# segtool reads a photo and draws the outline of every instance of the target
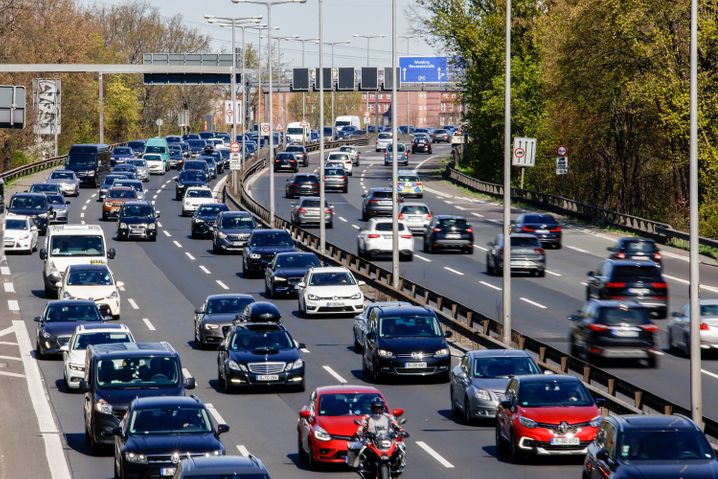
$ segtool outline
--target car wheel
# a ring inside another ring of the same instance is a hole
[[[35,351],[38,359],[44,359],[46,355],[44,353],[39,343],[36,343]]]
[[[353,334],[354,338],[353,343],[355,352],[361,352],[362,350],[361,344],[359,342],[356,336],[356,333]]]
[[[658,355],[656,354],[650,354],[649,358],[647,359],[647,363],[648,367],[652,369],[656,369],[658,366]]]
[[[301,437],[299,433],[298,432],[297,444],[297,448],[298,456],[301,462],[306,463],[308,462],[308,455],[306,451],[304,449],[301,441]]]
[[[371,379],[370,376],[370,372],[366,364],[365,358],[363,356],[362,358],[362,376],[365,381],[369,381]]]
[[[221,250],[220,249],[216,243],[217,242],[213,242],[212,249],[212,253],[215,254],[220,254]]]
[[[432,254],[434,253],[434,249],[433,244],[429,241],[427,245],[428,246],[427,251],[427,253]]]
[[[307,465],[308,469],[312,470],[316,470],[318,467],[317,461],[316,463],[315,459],[314,461],[312,448],[311,441],[308,441],[309,451],[308,449],[307,456]]]
[[[365,210],[362,210],[362,215],[361,217],[362,221],[368,221],[368,216]]]
[[[497,454],[504,455],[506,452],[506,443],[502,436],[500,432],[500,428],[498,420],[495,427],[495,442],[496,450]]]
[[[244,277],[247,278],[249,277],[249,272],[246,266],[245,260],[243,258],[242,265],[242,272]]]
[[[460,412],[457,406],[454,396],[453,388],[451,386],[450,389],[450,400],[452,416],[455,418],[459,418]]]
[[[573,334],[571,334],[569,338],[569,353],[571,356],[578,357],[578,350],[576,346]]]
[[[102,215],[102,221],[107,221],[108,217],[108,215],[107,214],[103,212]]]
[[[424,253],[428,253],[428,243],[425,238],[423,242],[423,247],[422,249]]]
[[[344,193],[348,193],[348,186],[347,186],[343,188],[342,192]]]
[[[515,437],[513,430],[510,437],[509,450],[509,457],[511,462],[515,464],[521,464],[524,458],[523,454],[516,443]]]
[[[327,224],[326,227],[328,229],[333,229],[333,222],[331,222]]]
[[[539,277],[545,277],[545,270],[539,270],[536,272],[536,276]]]
[[[54,297],[54,293],[47,284],[45,284],[44,289],[45,297],[49,299]]]
[[[226,369],[224,379],[220,379],[221,385],[222,383],[224,393],[229,394],[233,393],[233,387],[232,389],[231,383],[228,379],[228,375],[226,373]]]
[[[667,339],[669,352],[673,353],[674,354],[676,353],[677,349],[674,344],[673,339],[672,329],[670,327],[668,330],[668,337]]]
[[[306,318],[307,316],[306,310],[304,309],[302,305],[301,300],[298,300],[298,304],[297,309],[300,317],[302,318]]]
[[[265,282],[265,295],[270,298],[274,298],[275,296],[273,288],[268,285],[266,281]]]
[[[470,425],[474,422],[471,416],[471,410],[469,400],[467,396],[464,401],[464,406],[463,417],[465,424]]]

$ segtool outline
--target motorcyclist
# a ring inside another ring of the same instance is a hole
[[[403,429],[396,420],[393,415],[389,414],[386,410],[384,402],[378,398],[374,398],[371,403],[371,413],[362,416],[359,427],[356,433],[357,437],[363,437],[367,434],[376,434],[380,431],[387,431],[391,428],[398,432],[403,433]]]

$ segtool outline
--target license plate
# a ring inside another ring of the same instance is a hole
[[[549,232],[548,230],[544,229],[539,229],[535,231],[537,232],[535,233],[544,234],[548,234]]]
[[[646,288],[629,288],[629,293],[639,295],[646,295],[650,293],[650,290]]]
[[[638,261],[648,261],[649,259],[648,257],[644,256],[637,256],[632,258],[632,259]]]
[[[555,438],[551,438],[550,443],[553,445],[578,445],[581,443],[580,442],[579,438],[557,437],[553,437]]]
[[[379,204],[382,205],[391,205],[391,201],[379,201]]]
[[[639,333],[637,331],[622,329],[614,329],[613,331],[612,329],[612,334],[617,337],[638,337]]]
[[[331,307],[343,307],[344,305],[344,303],[340,302],[330,302],[326,304],[328,305],[326,306]]]
[[[257,375],[257,380],[260,381],[277,381],[279,380],[279,376],[277,375]]]
[[[460,239],[461,237],[461,235],[457,233],[451,233],[446,235],[447,239]]]
[[[90,263],[93,264],[104,264],[104,261],[102,260],[91,260]]]
[[[392,237],[392,235],[382,235],[382,238],[385,239],[391,239]]]
[[[424,368],[428,367],[426,362],[411,362],[409,363],[405,363],[405,368],[408,369],[417,369]]]
[[[160,475],[163,477],[170,477],[174,476],[176,472],[176,468],[174,467],[171,467],[167,468],[161,468],[160,471]]]

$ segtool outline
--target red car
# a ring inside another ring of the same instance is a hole
[[[512,462],[521,462],[528,454],[543,455],[583,455],[599,430],[602,418],[597,403],[602,403],[602,399],[596,401],[580,380],[571,376],[545,375],[534,375],[513,377],[508,383],[504,400],[500,402],[496,417],[496,445],[498,451],[507,453]]]
[[[307,404],[300,410],[297,428],[298,436],[298,451],[300,459],[311,467],[317,463],[331,463],[344,464],[347,452],[347,443],[356,432],[358,428],[354,421],[371,412],[371,401],[378,397],[387,404],[378,388],[367,386],[341,385],[320,387],[313,391]],[[394,409],[392,413],[396,418],[404,413],[403,409]]]

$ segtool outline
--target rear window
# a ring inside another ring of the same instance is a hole
[[[441,219],[438,224],[442,227],[453,227],[464,228],[468,225],[465,219]]]
[[[638,308],[634,307],[630,308],[612,307],[611,308],[605,307],[606,308],[601,308],[597,318],[599,323],[604,325],[633,324],[643,324],[651,322],[646,312],[643,308]]]
[[[419,177],[416,175],[403,175],[398,177],[398,181],[403,182],[417,182],[421,181]]]
[[[325,176],[345,176],[345,174],[344,170],[335,168],[325,168]]]
[[[430,213],[428,207],[421,205],[406,205],[408,206],[403,206],[401,209],[401,213],[406,214],[426,214]]]
[[[524,218],[524,223],[528,223],[533,224],[533,223],[548,224],[557,224],[556,220],[552,217],[547,215],[525,215]]]
[[[393,228],[392,227],[392,223],[390,222],[382,222],[376,224],[375,229],[377,231],[385,231],[392,232]],[[404,224],[400,223],[398,225],[398,230],[403,232],[404,228]]]
[[[630,241],[624,243],[624,247],[627,253],[654,253],[657,249],[654,243],[649,241]]]
[[[511,247],[540,247],[540,243],[536,237],[511,237]]]
[[[319,180],[316,176],[312,175],[296,175],[295,177],[295,181],[300,182],[314,182],[318,184]]]
[[[623,282],[663,282],[659,268],[655,266],[616,266],[613,270],[611,277],[612,281]]]
[[[377,198],[391,199],[392,197],[392,192],[390,191],[377,191],[373,192],[372,197]]]
[[[381,133],[378,135],[378,139],[389,140],[393,139],[392,138],[392,134],[388,133]]]
[[[313,199],[309,200],[304,200],[301,204],[302,207],[309,208],[318,208],[320,204],[318,200]]]

